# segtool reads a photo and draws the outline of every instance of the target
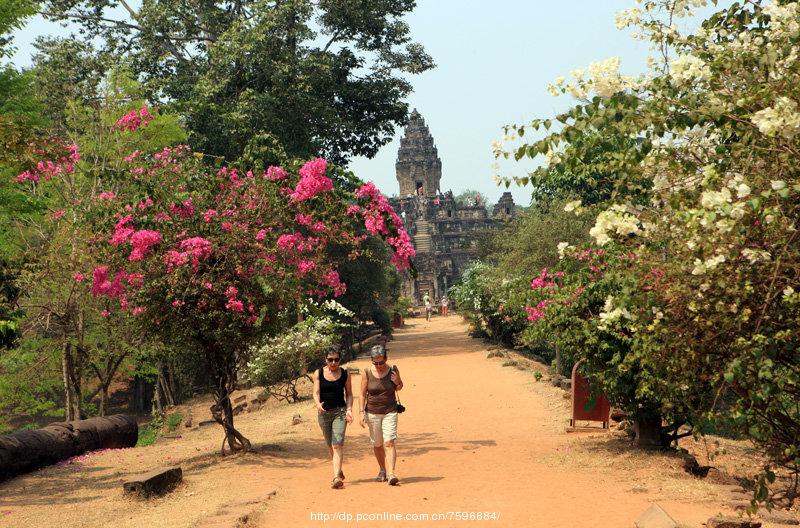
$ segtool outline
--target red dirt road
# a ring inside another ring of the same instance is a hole
[[[470,339],[459,316],[413,320],[389,345],[389,361],[398,365],[406,386],[400,396],[409,410],[399,418],[398,473],[402,480],[397,488],[371,481],[377,471],[366,431],[354,423],[348,427],[345,454],[346,487],[341,490],[329,490],[330,470],[327,462],[313,461],[306,466],[287,469],[278,485],[279,491],[259,518],[259,526],[503,526],[619,528],[630,525],[654,499],[678,520],[698,527],[720,508],[718,504],[676,500],[675,492],[660,493],[658,489],[636,487],[639,477],[627,471],[581,470],[571,461],[559,468],[559,457],[570,450],[570,443],[591,439],[569,436],[563,431],[568,417],[562,392],[534,379],[531,372],[502,366],[502,360],[487,360],[484,342]],[[679,480],[677,495],[683,478],[690,487],[693,479],[677,470],[659,476]],[[607,451],[598,451],[596,457],[611,457]],[[489,515],[490,520],[478,521],[479,515]],[[434,522],[434,515],[445,517]],[[355,365],[366,366],[365,359]]]
[[[406,386],[400,396],[409,410],[400,417],[398,447],[400,487],[373,482],[377,469],[365,428],[350,424],[345,449],[346,488],[330,490],[331,470],[312,400],[291,404],[270,402],[263,409],[237,416],[236,426],[254,443],[254,452],[225,457],[218,454],[222,435],[219,426],[197,427],[197,423],[208,418],[209,398],[201,398],[174,411],[194,415],[194,426],[149,447],[95,452],[64,465],[50,467],[0,484],[0,527],[27,528],[142,528],[184,528],[374,526],[605,528],[631,527],[635,518],[653,502],[657,502],[685,526],[697,528],[722,507],[725,493],[720,486],[691,477],[682,470],[679,456],[638,450],[613,433],[569,435],[564,432],[568,417],[568,404],[560,390],[543,381],[537,383],[531,371],[505,366],[506,358],[487,359],[486,343],[469,338],[460,316],[411,321],[389,345],[389,361],[399,366]],[[164,497],[144,500],[124,496],[120,483],[137,473],[174,465],[183,467],[184,483]],[[300,423],[293,425],[293,416],[300,414]]]

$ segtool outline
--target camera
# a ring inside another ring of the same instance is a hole
[[[403,413],[406,409],[401,403],[397,403],[396,410],[397,413]]]

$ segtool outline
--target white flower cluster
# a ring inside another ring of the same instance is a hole
[[[763,250],[747,248],[742,250],[742,256],[748,259],[751,264],[761,261],[767,261],[771,260],[771,254],[768,252]]]
[[[755,113],[750,119],[764,135],[770,136],[781,135],[787,138],[791,139],[800,132],[800,113],[797,112],[798,106],[797,102],[787,97],[779,97],[776,103],[773,107],[768,107]]]
[[[694,267],[692,271],[692,275],[701,275],[706,273],[707,271],[712,270],[724,262],[725,262],[726,258],[724,255],[719,254],[704,261],[700,259],[695,259],[694,263]]]
[[[775,0],[763,7],[763,13],[771,17],[769,32],[770,38],[792,38],[800,35],[800,5],[796,2],[791,2],[781,5]]]
[[[565,256],[566,251],[573,247],[567,242],[560,242],[557,246],[558,253],[559,257],[559,259],[563,259]]]
[[[355,313],[345,307],[333,299],[325,300],[321,305],[322,308],[346,318],[350,318],[354,317]]]
[[[620,63],[619,57],[610,57],[610,58],[591,64],[586,71],[577,68],[569,73],[576,81],[568,83],[564,77],[560,77],[547,89],[552,95],[557,96],[566,91],[575,97],[581,99],[585,98],[592,92],[604,97],[608,97],[635,86],[636,82],[633,77],[621,75],[619,71]]]
[[[620,236],[637,235],[642,234],[642,225],[639,219],[628,212],[625,206],[617,204],[599,214],[594,225],[590,230],[590,235],[594,238],[598,245],[603,246],[611,240],[610,234],[614,233]]]
[[[641,20],[642,11],[639,7],[628,8],[617,13],[616,18],[616,27],[619,29],[623,29],[631,26],[635,26],[639,24]]]
[[[718,209],[723,205],[732,202],[732,195],[729,189],[724,188],[719,191],[713,191],[709,190],[702,192],[700,200],[701,204],[705,209],[714,210]]]
[[[614,307],[615,301],[613,296],[609,295],[606,299],[603,309],[598,316],[600,321],[598,325],[598,329],[603,330],[608,330],[609,326],[623,318],[633,321],[636,320],[636,316],[632,314],[624,307],[618,306]]]
[[[711,68],[701,59],[693,55],[685,54],[677,57],[671,64],[670,76],[679,84],[690,84],[696,81],[710,79],[711,75]]]
[[[551,167],[561,162],[560,152],[556,151],[549,150],[545,155],[545,163],[547,167]]]
[[[579,198],[579,200],[570,201],[565,205],[564,210],[566,212],[573,212],[577,215],[584,211],[582,207],[582,202]]]

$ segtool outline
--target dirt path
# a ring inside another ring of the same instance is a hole
[[[398,471],[403,483],[395,489],[372,481],[378,466],[371,454],[366,431],[357,425],[348,427],[345,468],[348,479],[342,491],[327,489],[330,471],[326,460],[288,469],[280,484],[280,490],[260,519],[259,527],[292,526],[354,525],[359,514],[377,517],[384,513],[419,514],[444,514],[451,520],[417,525],[465,526],[609,527],[631,526],[638,515],[655,499],[678,519],[698,526],[721,508],[715,503],[698,504],[706,490],[693,490],[692,500],[682,501],[680,487],[697,484],[676,468],[664,478],[679,479],[677,489],[664,492],[664,482],[653,489],[641,486],[642,479],[633,473],[593,468],[584,471],[562,458],[576,439],[564,433],[567,407],[560,391],[542,383],[536,383],[531,373],[501,366],[503,361],[487,361],[485,344],[469,338],[459,317],[414,320],[408,329],[398,332],[389,349],[390,360],[399,366],[406,386],[400,395],[409,410],[400,417],[398,448]],[[450,512],[489,512],[498,520],[484,522],[470,521],[458,522]],[[352,516],[351,523],[333,520],[324,523],[310,513]],[[358,523],[375,526],[413,526],[413,521],[381,521]],[[608,458],[607,446],[596,457]],[[311,442],[318,441],[319,432],[312,431]]]
[[[345,458],[346,488],[331,490],[329,464],[311,400],[292,405],[272,403],[265,409],[237,417],[237,426],[255,443],[255,453],[221,458],[218,453],[221,436],[219,427],[194,428],[183,432],[181,438],[164,440],[151,447],[97,453],[62,467],[52,467],[0,484],[0,527],[120,527],[345,526],[505,526],[618,528],[633,526],[633,520],[655,500],[686,526],[698,527],[713,514],[724,510],[722,487],[690,477],[682,471],[680,459],[672,455],[634,451],[625,440],[608,435],[566,435],[567,404],[561,391],[535,379],[531,372],[503,366],[504,359],[487,359],[486,344],[469,338],[459,316],[431,320],[412,320],[389,345],[390,362],[398,364],[406,384],[401,397],[409,411],[400,416],[398,447],[400,486],[392,487],[372,481],[377,471],[366,431],[355,424],[348,428]],[[166,497],[144,501],[123,497],[120,484],[129,475],[167,465],[182,465],[185,483]],[[444,515],[445,520],[400,520],[387,514]],[[208,402],[198,402],[193,410],[195,422],[207,419]],[[467,516],[488,513],[496,520],[456,520],[456,512],[465,512]],[[330,517],[324,522],[324,514],[350,517],[350,523]],[[302,416],[299,424],[291,425],[294,414]],[[366,366],[364,359],[348,366]]]

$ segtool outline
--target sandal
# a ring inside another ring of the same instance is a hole
[[[340,470],[338,474],[338,478],[342,480],[343,481],[345,480],[345,476],[342,470]]]
[[[340,489],[342,488],[344,484],[341,478],[337,476],[332,481],[331,488],[334,489]]]
[[[390,486],[396,486],[399,482],[399,478],[393,474],[389,476],[388,482]]]
[[[385,470],[381,469],[378,474],[375,480],[377,481],[375,482],[384,482],[388,479],[386,479],[386,474]]]

